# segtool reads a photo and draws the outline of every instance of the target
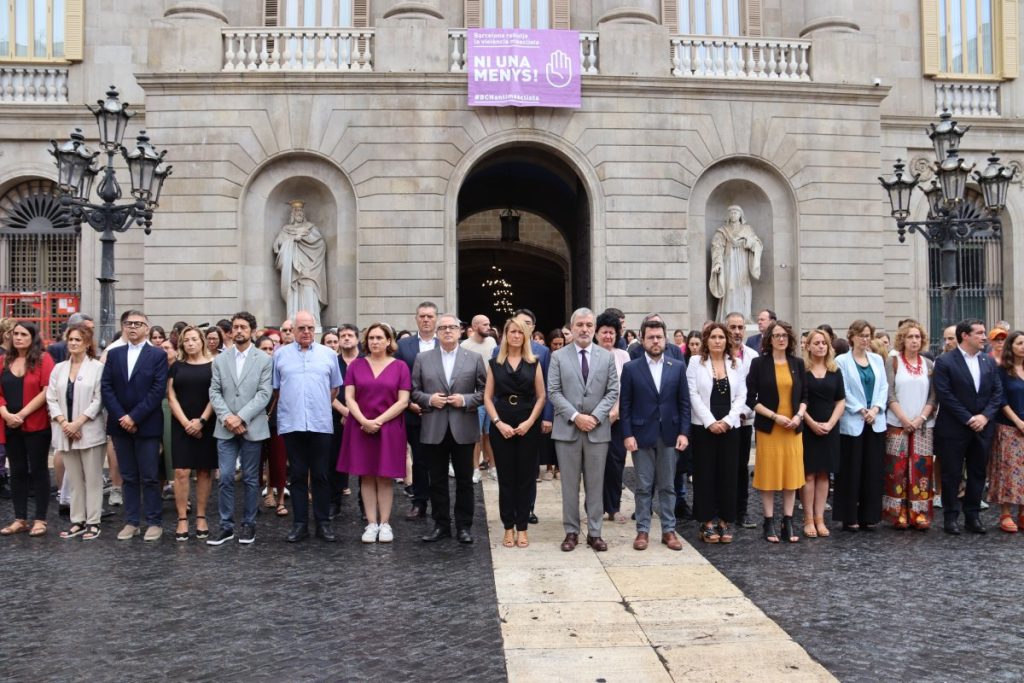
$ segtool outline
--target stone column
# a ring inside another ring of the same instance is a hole
[[[209,73],[222,71],[224,50],[221,29],[229,23],[223,9],[224,0],[205,0],[201,2],[188,0],[179,0],[167,3],[163,18],[154,22],[149,34],[148,66],[151,72],[180,72]]]
[[[834,0],[828,3],[817,0],[805,0],[805,23],[800,33],[801,38],[812,40],[811,57],[811,78],[816,82],[867,84],[873,81],[877,68],[878,50],[873,38],[861,32],[861,27],[851,18],[856,15],[854,0]]]
[[[439,0],[400,0],[396,2],[385,2],[385,7],[375,29],[374,70],[382,72],[449,72],[448,21],[441,10]]]
[[[621,0],[594,0],[593,11],[597,19],[598,33],[599,66],[601,75],[655,77],[670,76],[671,64],[669,56],[668,28],[661,25],[661,5],[659,0],[633,0],[627,4]]]

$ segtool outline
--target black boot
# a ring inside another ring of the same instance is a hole
[[[8,484],[8,476],[3,474],[0,478],[0,499],[11,499],[11,493]]]
[[[782,524],[782,536],[789,542],[798,542],[799,538],[794,530],[792,515],[788,516],[784,516]]]
[[[772,536],[778,539],[778,534],[774,525],[774,517],[765,517],[763,521],[763,536],[765,540],[769,540]],[[769,542],[779,542],[777,540]]]

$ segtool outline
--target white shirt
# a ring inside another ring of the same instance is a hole
[[[737,356],[737,368],[740,379],[744,383],[749,372],[752,361],[760,355],[756,350],[746,346],[742,346],[739,350],[734,352]],[[741,426],[745,427],[753,425],[755,412],[751,409],[747,407],[744,411],[741,417]]]
[[[586,354],[586,358],[588,367],[588,377],[592,356],[590,355],[592,350],[591,346],[584,347],[580,347],[578,344],[574,343],[574,345],[581,368],[582,369],[583,358],[580,354]]]
[[[653,359],[649,354],[645,353],[645,357],[657,390],[660,393],[662,373],[664,366],[664,355],[660,356],[657,360]]]
[[[449,352],[445,351],[443,347],[440,348],[442,364],[445,376],[446,382],[450,388],[457,353],[459,349],[458,344]]]
[[[244,352],[238,350],[237,346],[231,347],[234,355],[236,375],[236,379],[240,379],[244,365],[249,353],[253,349],[253,344],[250,342]]]
[[[980,386],[981,376],[979,356],[980,352],[972,355],[968,354],[961,345],[958,347],[963,356],[974,383],[976,391],[980,391]]]
[[[419,344],[419,350],[421,353],[425,351],[432,350],[435,346],[435,337],[432,336],[429,340],[424,340],[421,336],[417,336]]]
[[[148,342],[145,340],[137,345],[132,345],[131,343],[127,343],[128,350],[127,351],[127,366],[129,379],[131,378],[134,368],[143,348]]]

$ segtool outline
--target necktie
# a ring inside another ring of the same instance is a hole
[[[589,367],[587,359],[587,350],[581,350],[581,370],[584,383],[586,383],[588,379],[589,371]]]

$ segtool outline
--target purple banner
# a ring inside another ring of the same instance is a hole
[[[468,77],[468,106],[503,106],[577,108],[581,107],[579,34],[575,31],[522,29],[470,29],[467,33],[467,50],[466,69]]]

